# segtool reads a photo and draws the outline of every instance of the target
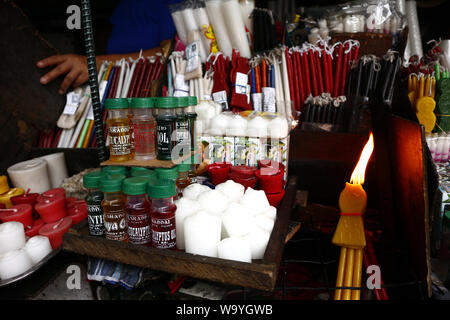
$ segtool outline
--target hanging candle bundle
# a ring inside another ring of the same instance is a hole
[[[315,97],[309,97],[306,102],[303,116],[302,121],[305,122],[323,124],[328,124],[335,125],[341,122],[341,115],[343,106],[346,100],[346,96],[341,96],[337,98],[332,98],[326,94],[321,95],[323,96]]]
[[[219,47],[220,51],[227,56],[230,57],[232,53],[232,46],[230,38],[227,29],[227,25],[223,16],[221,8],[221,1],[217,0],[207,0],[205,3],[207,12],[214,31],[214,34]]]
[[[234,108],[237,108],[243,110],[252,110],[250,99],[250,86],[248,80],[248,75],[250,71],[250,68],[248,63],[248,59],[240,56],[240,52],[233,50],[232,61],[231,60],[232,68],[230,74],[230,80],[232,85],[230,105]]]
[[[251,55],[249,42],[246,34],[244,20],[243,22],[241,11],[238,0],[223,0],[221,5],[223,17],[224,17],[231,43],[233,47],[239,50],[241,56],[248,59]]]
[[[256,53],[264,51],[270,50],[276,47],[278,42],[276,30],[275,20],[273,14],[271,10],[256,8],[252,11],[253,21],[253,40],[254,38],[253,47]]]

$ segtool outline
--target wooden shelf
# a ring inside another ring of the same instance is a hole
[[[150,160],[144,160],[146,161],[132,159],[132,160],[117,162],[112,161],[108,160],[100,163],[101,166],[123,166],[138,167],[161,168],[171,168],[178,164],[170,160],[160,160],[156,159]],[[189,159],[189,156],[183,156],[180,161],[184,161]],[[194,151],[191,155],[195,155]]]
[[[114,261],[141,267],[172,273],[180,274],[195,278],[204,279],[217,282],[268,291],[272,291],[276,283],[279,265],[286,237],[289,232],[291,211],[294,205],[298,180],[294,177],[290,177],[286,189],[286,194],[279,206],[277,218],[263,259],[247,263],[203,256],[190,254],[183,251],[167,250],[109,240],[89,235],[87,221],[82,222],[74,226],[63,238],[63,250],[80,254]]]

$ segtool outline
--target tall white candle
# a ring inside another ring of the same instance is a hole
[[[184,223],[184,234],[186,251],[187,253],[196,254],[212,257],[217,257],[218,253],[218,245],[221,240],[221,231],[222,225],[220,217],[203,211],[199,211],[194,215],[185,218]]]
[[[0,255],[10,251],[15,250],[22,248],[25,244],[25,236],[23,224],[19,222],[13,222],[13,221],[0,224]]]
[[[26,252],[30,258],[33,264],[37,264],[39,262],[49,254],[52,250],[52,248],[50,242],[48,238],[44,236],[34,236],[28,240],[24,248]]]
[[[61,153],[56,153],[43,156],[37,159],[44,159],[47,163],[47,167],[52,187],[55,188],[60,186],[64,179],[68,178],[68,173],[66,165],[64,153],[60,152]]]
[[[225,21],[230,39],[232,46],[238,49],[242,57],[249,58],[251,57],[250,46],[246,35],[245,28],[239,4],[237,0],[223,0],[222,3],[222,11]]]
[[[210,51],[211,44],[211,40],[206,37],[205,35],[205,31],[209,28],[210,24],[208,16],[205,8],[204,7],[201,7],[194,9],[194,13],[196,24],[197,22],[197,27],[201,34],[201,40],[206,51],[207,55],[209,55]]]
[[[182,197],[182,198],[174,202],[177,207],[175,214],[176,228],[176,245],[179,250],[185,250],[184,233],[184,222],[185,218],[194,214],[199,210],[199,206],[197,201],[188,198]]]
[[[253,0],[245,0],[239,2],[241,11],[242,18],[245,25],[251,34],[253,34],[253,22],[252,13],[255,7],[255,1]]]
[[[221,11],[221,1],[217,0],[210,0],[205,2],[207,12],[211,23],[213,27],[214,32],[220,51],[226,56],[231,57],[232,53],[232,45],[228,33],[225,21]]]
[[[183,18],[181,11],[176,11],[171,13],[175,27],[177,31],[177,33],[181,41],[185,44],[187,43],[187,39],[188,29],[187,31],[184,23]]]
[[[7,169],[8,174],[14,186],[26,190],[30,188],[32,193],[42,193],[52,188],[48,170],[47,162],[42,159],[34,159],[18,163],[12,166]]]
[[[0,256],[0,278],[4,280],[7,279],[12,278],[21,274],[29,270],[32,266],[32,262],[23,248],[18,250],[14,250],[4,254],[4,255]]]
[[[218,257],[224,259],[244,262],[251,263],[252,254],[249,240],[238,237],[230,237],[222,240],[218,245]]]

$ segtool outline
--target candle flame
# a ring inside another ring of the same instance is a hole
[[[369,139],[363,149],[359,160],[351,176],[350,183],[353,184],[358,184],[362,185],[364,183],[365,177],[365,173],[368,162],[372,154],[374,148],[373,135],[374,134],[370,133]]]

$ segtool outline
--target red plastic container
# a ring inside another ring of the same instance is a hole
[[[228,180],[228,173],[230,172],[230,168],[232,167],[231,163],[214,163],[207,166],[207,171],[210,177],[212,183],[215,185],[225,182]]]
[[[42,220],[46,223],[50,223],[55,222],[66,216],[67,212],[66,211],[66,198],[59,196],[52,198],[47,198],[41,202],[38,202],[35,206],[36,211],[38,212]]]
[[[51,246],[54,249],[62,245],[62,238],[64,234],[68,232],[72,224],[72,220],[70,217],[66,217],[56,222],[46,224],[39,229],[39,235],[45,236],[49,238]]]
[[[236,166],[232,166],[230,170],[232,171],[230,172],[241,178],[246,179],[251,178],[255,176],[255,172],[257,169],[257,168],[250,166],[243,165],[240,165]]]
[[[283,180],[284,172],[280,171],[279,169],[266,167],[268,168],[262,168],[257,170],[255,174],[258,179],[261,188],[267,193],[272,194],[281,192],[283,189]]]
[[[258,181],[258,179],[254,176],[250,178],[243,178],[239,176],[235,173],[234,172],[230,172],[228,176],[231,180],[244,186],[245,188],[245,190],[249,187],[254,189]]]
[[[41,227],[45,224],[43,220],[41,219],[35,219],[31,225],[25,228],[25,235],[29,237],[32,237],[38,234]]]
[[[283,188],[282,191],[278,193],[270,194],[266,193],[266,196],[270,205],[274,207],[278,207],[279,204],[283,198],[285,194],[285,190]]]
[[[32,206],[28,204],[20,204],[18,205],[14,205],[12,206],[8,209],[2,209],[6,211],[4,211],[0,212],[0,220],[3,222],[13,221],[20,222],[23,224],[24,228],[32,224]]]

